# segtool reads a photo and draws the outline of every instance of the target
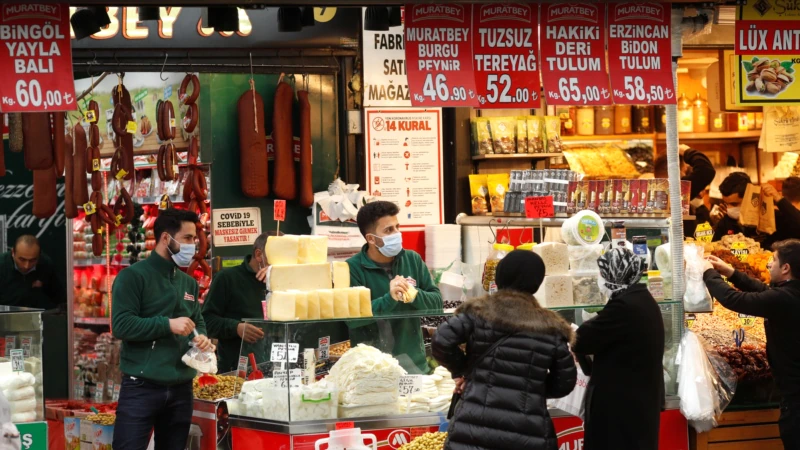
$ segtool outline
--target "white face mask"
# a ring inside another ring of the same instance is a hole
[[[727,209],[727,214],[730,218],[735,220],[739,220],[740,216],[740,206],[732,207],[729,206]]]
[[[180,249],[178,253],[172,253],[172,250],[168,246],[168,251],[169,251],[174,262],[180,267],[188,267],[190,264],[196,252],[196,244],[184,244],[180,243],[170,236],[170,239],[174,241],[180,245]]]

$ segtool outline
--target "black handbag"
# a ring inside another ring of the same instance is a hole
[[[474,369],[475,364],[476,365],[496,349],[502,343],[513,335],[507,335],[496,341],[485,351],[469,365],[463,377],[468,380]],[[461,394],[454,392],[451,400],[451,404],[447,415],[447,419],[450,420],[454,415],[457,405],[461,398]]]

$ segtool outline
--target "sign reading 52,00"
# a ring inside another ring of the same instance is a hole
[[[472,69],[472,5],[406,5],[405,12],[406,57],[408,68],[408,83],[412,104],[416,106],[478,106],[474,77]]]

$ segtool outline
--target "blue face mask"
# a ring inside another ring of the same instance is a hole
[[[172,250],[168,246],[168,251],[169,251],[174,262],[180,267],[188,267],[192,260],[196,252],[196,248],[195,244],[183,244],[179,243],[180,249],[178,253],[172,253]],[[170,236],[170,239],[178,243],[175,239]]]
[[[374,237],[380,238],[383,242],[383,247],[377,247],[379,252],[383,255],[390,258],[398,255],[403,248],[402,243],[402,233],[398,231],[398,232],[393,234],[381,237],[373,234]]]

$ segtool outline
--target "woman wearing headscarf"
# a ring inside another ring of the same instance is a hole
[[[496,273],[497,293],[488,296],[469,300],[457,308],[456,315],[438,328],[432,343],[433,356],[452,373],[457,385],[456,391],[463,394],[449,426],[449,436],[444,448],[448,450],[485,450],[494,449],[557,450],[557,438],[546,404],[546,399],[567,396],[576,384],[576,367],[568,346],[573,337],[571,326],[557,314],[541,307],[533,296],[543,281],[545,268],[542,258],[529,251],[516,250],[510,253],[497,265]],[[459,347],[467,344],[465,354]]]
[[[585,400],[585,432],[584,449],[589,450],[619,449],[632,450],[658,450],[660,415],[664,405],[665,395],[663,374],[664,328],[661,310],[645,285],[638,283],[646,266],[643,259],[624,248],[615,248],[598,258],[600,273],[599,286],[609,298],[607,305],[592,319],[584,323],[577,331],[577,341],[574,349],[583,370],[590,377]],[[591,362],[584,355],[594,355]]]

